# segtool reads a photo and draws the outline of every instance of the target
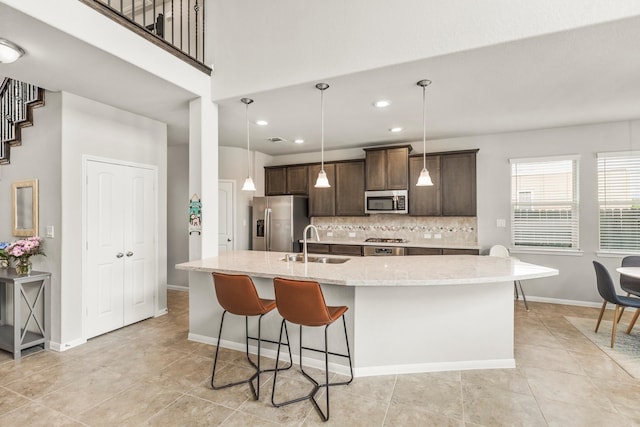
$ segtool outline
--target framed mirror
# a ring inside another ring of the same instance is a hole
[[[12,213],[13,235],[19,237],[38,236],[38,179],[31,179],[33,180],[17,181],[12,183]]]

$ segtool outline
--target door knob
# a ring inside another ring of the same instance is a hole
[[[126,254],[127,257],[129,257],[133,256],[134,253],[130,251],[129,250]]]
[[[121,252],[120,252],[116,254],[117,259],[118,258],[121,258],[125,255]]]
[[[233,241],[229,238],[226,240],[229,242]]]

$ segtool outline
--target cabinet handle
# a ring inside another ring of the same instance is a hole
[[[133,256],[134,253],[130,251],[129,250],[126,254],[127,257],[129,257]]]
[[[118,258],[121,258],[125,255],[121,252],[120,252],[116,254],[117,259]]]

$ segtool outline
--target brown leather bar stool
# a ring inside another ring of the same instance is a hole
[[[275,368],[271,401],[274,406],[278,407],[310,399],[323,421],[327,421],[329,417],[329,386],[344,385],[351,383],[353,379],[353,372],[344,313],[349,309],[345,306],[327,306],[319,283],[312,281],[304,281],[275,278],[274,285],[277,309],[283,318],[280,330],[280,342],[282,342],[282,332],[286,334],[288,343],[287,321],[299,325],[300,331],[299,335],[300,345],[300,371],[314,386],[308,395],[280,403],[276,403],[274,399],[279,368]],[[302,349],[323,353],[325,357],[325,382],[320,384],[304,371],[302,360]],[[327,328],[342,316],[347,354],[336,353],[328,351],[327,340]],[[349,380],[343,382],[329,383],[328,355],[344,357],[348,359],[351,376]],[[324,350],[316,349],[303,346],[302,339],[302,326],[315,327],[324,326]],[[326,388],[326,416],[315,399],[315,395],[321,388]],[[277,351],[278,359],[280,351],[280,343]]]
[[[273,300],[259,298],[253,282],[248,275],[234,275],[219,273],[212,273],[216,293],[218,301],[224,310],[222,315],[214,361],[211,382],[212,389],[217,390],[245,383],[249,383],[254,399],[259,400],[260,384],[260,374],[264,372],[271,372],[276,369],[267,369],[261,370],[260,366],[261,360],[261,342],[268,342],[278,345],[279,350],[281,343],[277,341],[261,339],[261,321],[263,316],[273,310],[277,306]],[[224,319],[227,312],[245,317],[245,333],[246,355],[248,361],[255,369],[255,373],[248,379],[217,386],[214,383]],[[248,322],[249,316],[258,316],[258,337],[249,337]],[[249,355],[249,339],[257,341],[257,364],[252,361]],[[290,361],[288,366],[281,369],[289,369],[292,365],[291,352],[289,347],[289,355]],[[257,388],[253,384],[253,379],[257,379]],[[276,368],[279,360],[279,351],[276,360]]]

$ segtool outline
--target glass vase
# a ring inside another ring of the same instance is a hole
[[[9,260],[7,259],[0,259],[0,269],[8,269],[9,265]]]
[[[16,274],[21,275],[26,275],[30,274],[32,265],[29,259],[19,259],[16,265]]]

